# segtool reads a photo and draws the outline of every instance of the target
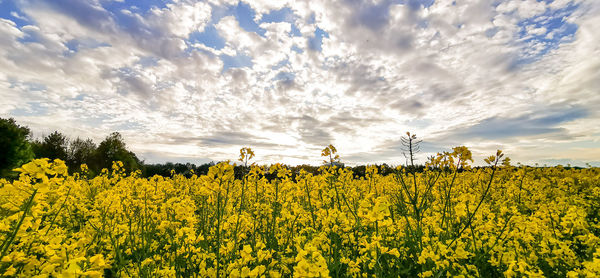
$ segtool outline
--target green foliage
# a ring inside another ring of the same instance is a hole
[[[0,176],[8,176],[12,174],[12,169],[30,161],[34,156],[30,145],[27,140],[31,133],[29,128],[17,125],[14,119],[6,119],[0,118],[0,153],[3,153],[0,156]]]
[[[156,164],[143,164],[143,173],[145,177],[152,177],[156,175],[166,177],[171,177],[175,174],[184,176],[190,178],[193,174],[202,175],[206,175],[210,167],[215,165],[215,162],[205,163],[200,165],[196,165],[192,163],[178,163],[166,162],[168,163]],[[236,171],[241,173],[237,166]]]
[[[121,161],[123,164],[123,168],[129,171],[137,170],[141,168],[141,162],[133,152],[127,150],[124,140],[120,133],[117,132],[113,132],[103,141],[97,147],[93,165],[97,171],[104,168],[111,169],[113,161]]]
[[[37,141],[33,143],[33,149],[35,153],[36,158],[60,159],[66,162],[67,158],[67,149],[69,145],[69,141],[67,137],[58,131],[54,131],[54,132],[44,138],[41,142]]]
[[[96,151],[96,144],[90,139],[83,140],[83,139],[78,138],[70,142],[70,143],[67,155],[67,164],[70,169],[78,169],[82,164],[86,164],[90,163],[93,159]]]

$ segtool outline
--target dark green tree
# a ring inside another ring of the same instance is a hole
[[[47,136],[41,141],[36,141],[34,144],[34,151],[37,158],[41,158],[58,159],[65,161],[67,160],[67,150],[69,142],[68,138],[64,135],[58,131],[54,131],[54,132]]]
[[[141,168],[142,163],[133,152],[127,150],[125,142],[120,133],[116,132],[113,132],[103,141],[99,144],[96,150],[95,161],[95,170],[99,171],[104,168],[111,169],[113,161],[122,161],[124,168],[128,171],[133,171]]]
[[[34,156],[28,140],[31,134],[29,128],[17,125],[14,119],[6,119],[0,118],[0,176],[5,177],[10,175],[14,175],[13,169],[20,166],[25,163],[29,162]]]
[[[83,140],[83,139],[78,138],[70,142],[67,154],[67,166],[73,171],[77,171],[82,164],[90,164],[94,158],[94,155],[96,151],[96,144],[90,139]]]

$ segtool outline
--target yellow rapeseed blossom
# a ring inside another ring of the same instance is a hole
[[[246,164],[255,155],[250,148],[242,150],[239,157],[245,165],[241,178],[237,178],[233,165],[227,162],[215,165],[204,175],[141,178],[139,173],[126,173],[119,161],[92,179],[86,174],[69,175],[65,163],[59,160],[37,159],[16,169],[20,174],[17,180],[0,180],[0,275],[7,277],[363,277],[545,277],[598,277],[600,273],[600,171],[595,168],[584,169],[515,167],[499,152],[485,160],[491,165],[485,168],[471,168],[472,154],[465,146],[430,158],[424,171],[416,171],[410,167],[388,168],[386,176],[375,166],[368,166],[362,178],[347,168],[332,166],[338,161],[337,150],[331,146],[322,151],[329,165],[322,166],[318,175],[302,171],[294,173],[284,165],[259,166]]]

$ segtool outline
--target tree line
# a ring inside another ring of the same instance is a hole
[[[17,124],[13,118],[5,119],[0,117],[0,177],[9,178],[15,178],[19,174],[11,170],[37,158],[62,159],[69,168],[69,173],[81,172],[81,164],[87,164],[87,173],[90,177],[98,174],[104,169],[111,169],[113,161],[121,161],[125,170],[129,172],[139,170],[144,177],[158,175],[168,177],[174,174],[181,174],[189,177],[194,174],[202,175],[208,173],[208,169],[217,163],[213,162],[197,165],[190,163],[168,163],[149,164],[139,159],[137,155],[128,149],[121,134],[117,132],[113,132],[97,145],[92,139],[76,138],[72,139],[59,132],[55,131],[40,139],[34,139],[31,131],[28,127]],[[298,165],[296,166],[287,166],[291,171],[293,176],[303,170],[316,175],[320,166],[306,165]],[[357,177],[365,177],[366,166],[360,164],[359,166],[349,167]],[[393,172],[393,167],[383,164],[377,166],[380,174],[388,174]],[[240,177],[248,170],[248,166],[238,164],[235,168],[235,175]],[[343,163],[335,164],[344,168]]]
[[[41,139],[33,139],[30,128],[17,124],[13,118],[8,119],[0,118],[0,150],[5,154],[0,157],[0,176],[9,177],[17,175],[11,170],[35,158],[61,159],[66,163],[71,172],[79,172],[81,164],[87,164],[90,175],[94,175],[98,173],[104,168],[110,169],[113,161],[121,161],[127,171],[143,170],[144,163],[133,152],[128,150],[121,134],[117,132],[113,132],[97,145],[92,139],[85,139],[79,138],[71,139],[59,132],[55,131]]]

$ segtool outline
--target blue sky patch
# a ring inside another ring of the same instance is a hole
[[[48,113],[48,107],[45,106],[38,102],[28,102],[27,104],[28,108],[18,108],[11,111],[9,112],[13,115],[18,116],[38,116],[47,115]]]
[[[286,7],[279,10],[273,10],[268,13],[263,15],[260,21],[261,23],[264,22],[268,23],[277,22],[286,22],[293,23],[295,19],[295,17],[294,13],[290,8]]]
[[[105,9],[113,11],[119,11],[123,9],[131,10],[131,11],[136,13],[140,12],[143,14],[152,9],[152,8],[156,8],[160,9],[165,8],[167,4],[172,3],[172,1],[164,0],[146,0],[138,1],[130,0],[126,0],[122,2],[118,1],[103,1],[102,4]]]
[[[201,43],[214,49],[219,50],[225,47],[226,43],[225,39],[220,36],[214,25],[218,23],[223,17],[230,16],[234,16],[240,27],[246,31],[255,33],[263,37],[265,36],[266,30],[260,27],[259,24],[255,20],[256,12],[247,4],[243,2],[239,2],[237,5],[233,6],[220,7],[212,6],[211,22],[206,26],[204,32],[196,32],[191,34],[189,40],[193,43]],[[282,22],[278,20],[288,19],[294,15],[286,14],[292,11],[288,9],[284,10],[276,12],[272,15],[263,18],[260,22]],[[292,23],[292,34],[300,35],[300,33],[296,26]]]
[[[214,25],[206,26],[202,33],[198,32],[195,32],[190,35],[189,41],[193,43],[201,43],[205,45],[214,49],[219,50],[225,47],[226,43],[225,39],[220,36]]]
[[[286,65],[290,64],[289,59],[285,59],[281,61],[275,65],[270,68],[273,70],[277,70],[285,66]]]
[[[80,101],[84,101],[86,99],[84,98],[90,97],[86,94],[78,94],[77,96],[71,99],[72,100]]]
[[[309,48],[313,50],[320,51],[322,50],[322,43],[323,37],[329,38],[329,34],[325,31],[317,27],[314,33],[314,37],[309,38],[308,43]]]
[[[233,7],[233,13],[235,17],[239,23],[240,27],[247,31],[256,33],[262,36],[266,33],[266,30],[262,28],[255,22],[254,18],[256,14],[254,10],[247,4],[240,1],[237,6]]]
[[[37,43],[41,42],[41,38],[39,38],[38,34],[33,32],[29,32],[25,31],[23,37],[16,39],[20,42],[25,44],[30,43]]]
[[[291,50],[296,52],[298,53],[302,53],[305,51],[296,45],[293,45],[291,48]]]
[[[536,61],[550,51],[559,47],[563,43],[570,42],[574,39],[574,35],[578,28],[576,24],[569,23],[565,20],[569,16],[577,9],[579,5],[570,4],[564,8],[556,10],[547,9],[545,13],[535,17],[525,19],[518,23],[519,29],[518,38],[523,46],[520,59],[520,63],[528,63]]]
[[[231,56],[223,54],[219,56],[221,60],[222,60],[224,64],[222,72],[224,72],[231,68],[237,68],[246,67],[251,68],[253,65],[252,58],[248,56],[244,55],[238,54],[235,56]]]
[[[263,15],[259,23],[287,22],[291,24],[291,28],[290,35],[299,37],[302,36],[301,31],[296,27],[295,21],[298,17],[294,13],[289,7],[285,7],[279,10],[273,10],[268,13]]]
[[[33,82],[20,82],[16,80],[9,78],[9,80],[8,80],[10,84],[9,88],[13,89],[17,87],[17,86],[21,86],[25,87],[25,90],[29,92],[43,91],[47,91],[47,87],[45,84]]]
[[[8,19],[15,23],[19,28],[32,23],[28,17],[15,5],[14,1],[0,0],[0,18]]]
[[[295,24],[291,24],[291,32],[290,30],[291,35],[298,37],[301,37],[302,35],[300,31]]]
[[[110,47],[111,45],[107,43],[101,42],[98,41],[92,38],[84,38],[80,39],[73,39],[66,42],[65,45],[69,50],[71,52],[75,53],[81,51],[79,50],[88,49],[93,49],[101,47]]]
[[[149,56],[143,56],[145,57],[140,57],[140,58],[137,63],[138,64],[145,68],[148,67],[153,67],[158,65],[158,61],[161,59],[155,57]]]
[[[290,81],[295,79],[295,74],[288,72],[281,71],[271,80],[276,81],[282,80],[285,81]]]
[[[435,0],[400,0],[396,2],[406,5],[408,5],[411,9],[416,10],[422,8],[420,7],[425,7],[425,8],[429,7],[435,3]],[[455,5],[455,1],[454,0],[453,5]]]

